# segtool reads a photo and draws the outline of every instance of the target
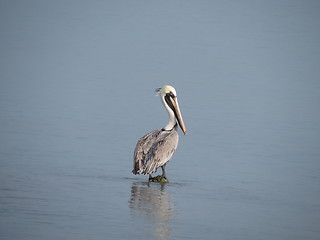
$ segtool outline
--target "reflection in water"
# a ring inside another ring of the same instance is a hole
[[[172,218],[173,210],[172,204],[169,193],[165,191],[165,184],[134,183],[132,184],[131,191],[131,197],[129,206],[132,210],[133,216],[137,218],[144,218],[150,224],[155,236],[161,239],[164,239],[170,236],[171,230],[170,219]]]

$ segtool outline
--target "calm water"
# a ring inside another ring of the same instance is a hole
[[[320,109],[320,60],[319,41],[320,5],[318,1],[82,1],[10,1],[0,4],[0,202],[0,239],[7,239],[227,239],[320,239]],[[176,87],[182,112],[189,135],[181,135],[178,150],[167,167],[169,184],[146,183],[147,177],[131,175],[133,149],[137,140],[147,132],[164,127],[167,120],[167,113],[153,91],[166,83]]]

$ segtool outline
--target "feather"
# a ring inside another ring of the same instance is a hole
[[[140,138],[136,146],[134,154],[134,167],[132,172],[135,174],[151,174],[157,171],[157,167],[158,168],[164,165],[169,161],[176,149],[178,144],[178,134],[176,128],[171,129],[173,130],[167,131],[161,131],[155,130]]]

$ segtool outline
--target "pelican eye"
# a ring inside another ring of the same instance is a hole
[[[170,97],[175,98],[176,97],[173,92],[170,91],[168,94]]]

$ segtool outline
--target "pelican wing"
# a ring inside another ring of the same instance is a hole
[[[164,165],[169,161],[176,149],[178,144],[178,135],[177,131],[174,129],[171,131],[161,131],[158,135],[156,140],[152,145],[145,157],[145,163],[144,170],[141,172],[144,174],[150,174],[156,172],[157,168],[162,166]]]
[[[152,146],[156,140],[160,132],[159,130],[155,130],[147,134],[138,140],[137,144],[135,148],[134,155],[133,173],[136,174],[140,174],[144,171],[145,161],[146,156]]]

